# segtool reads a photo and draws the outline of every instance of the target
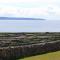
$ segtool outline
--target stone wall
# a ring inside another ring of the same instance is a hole
[[[0,60],[14,60],[12,59],[16,60],[14,59],[19,58],[29,56],[40,54],[54,51],[60,50],[60,42],[54,42],[52,43],[48,42],[50,43],[47,43],[43,44],[45,43],[41,44],[35,44],[22,46],[8,47],[4,48],[6,47],[2,48],[0,48]]]
[[[0,60],[13,60],[14,59],[15,60],[16,58],[20,58],[34,55],[41,54],[49,52],[51,52],[60,50],[60,32],[39,32],[41,33],[37,32],[39,33],[0,33]]]

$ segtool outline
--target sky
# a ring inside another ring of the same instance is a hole
[[[40,17],[51,20],[53,19],[54,20],[59,20],[60,18],[60,0],[17,0],[19,1],[15,0],[0,0],[0,16],[4,16],[15,17],[37,17],[35,18],[39,17],[42,18]]]
[[[0,20],[0,32],[60,32],[60,0],[0,0],[0,17],[3,17],[1,16],[6,17],[20,17],[35,18],[39,18],[46,19],[43,21],[39,20],[41,21],[37,20]]]

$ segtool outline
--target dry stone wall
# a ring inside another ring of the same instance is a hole
[[[17,58],[25,57],[34,55],[39,54],[50,52],[60,50],[60,33],[58,32],[59,33],[55,32],[53,33],[49,32],[51,33],[47,32],[43,33],[44,32],[40,33],[4,33],[6,34],[2,33],[0,35],[0,44],[1,42],[0,47],[0,60],[13,60],[14,59],[15,60]]]

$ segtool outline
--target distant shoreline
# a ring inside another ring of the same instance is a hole
[[[16,17],[0,17],[0,20],[44,20],[46,19],[34,18],[28,18]]]

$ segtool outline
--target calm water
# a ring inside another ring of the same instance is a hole
[[[47,32],[45,31],[50,32],[52,31],[53,32],[57,31],[55,32],[60,32],[60,21],[58,20],[0,20],[0,32]]]

